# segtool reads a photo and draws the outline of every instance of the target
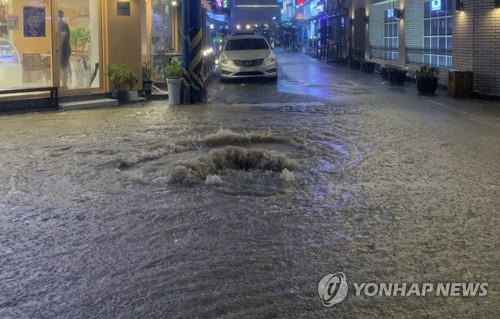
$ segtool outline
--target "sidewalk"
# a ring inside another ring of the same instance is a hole
[[[416,70],[408,70],[406,81],[403,85],[392,85],[388,80],[383,78],[381,74],[376,71],[371,74],[363,72],[360,68],[359,70],[352,69],[347,65],[338,64],[330,61],[318,59],[306,52],[293,52],[282,49],[277,50],[282,54],[298,54],[306,56],[316,61],[335,68],[335,71],[350,77],[355,77],[362,81],[373,81],[373,85],[379,85],[387,88],[395,94],[405,94],[409,97],[421,98],[430,103],[449,108],[460,110],[479,115],[486,115],[500,118],[500,97],[496,98],[495,97],[487,98],[481,97],[476,94],[471,98],[458,98],[448,97],[447,88],[444,84],[440,82],[437,90],[434,96],[420,96],[416,87],[416,82],[413,76]]]
[[[410,97],[418,97],[425,100],[427,102],[452,109],[462,110],[474,114],[491,116],[500,118],[500,101],[474,97],[461,99],[448,97],[446,87],[441,83],[437,91],[435,96],[419,96],[414,79],[409,76],[403,86],[392,85],[379,74],[369,74],[359,70],[350,69],[348,65],[342,65],[323,60],[313,57],[307,52],[294,52],[278,47],[275,50],[278,55],[289,56],[300,55],[306,57],[335,69],[339,76],[351,79],[355,78],[364,83],[370,82],[370,86],[389,89],[388,94],[406,94]],[[0,100],[0,115],[22,113],[46,111],[62,111],[47,107],[47,98],[30,98],[24,95],[16,100]],[[83,100],[83,104],[87,99],[90,105],[92,100],[110,98],[111,93],[96,93],[73,96],[66,96],[60,97],[59,102]],[[216,72],[217,67],[205,78],[205,87],[209,86],[212,81],[217,78]],[[167,99],[168,94],[163,94],[159,97],[153,97],[147,101],[162,99]],[[103,103],[101,107],[109,107],[109,103]],[[408,75],[413,74],[410,69]],[[88,107],[91,108],[97,108],[100,106]]]

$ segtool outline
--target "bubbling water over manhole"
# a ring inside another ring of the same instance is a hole
[[[274,145],[291,146],[298,150],[307,150],[305,143],[299,137],[287,137],[275,136],[269,132],[265,133],[261,133],[239,134],[226,129],[220,129],[217,133],[208,135],[202,138],[191,138],[169,143],[157,143],[148,147],[137,154],[133,154],[119,157],[116,162],[119,169],[127,169],[142,162],[158,159],[169,154],[176,154],[208,148],[226,146],[230,145],[237,146],[262,145]]]
[[[241,147],[231,146],[212,150],[209,154],[203,155],[191,160],[183,160],[175,163],[170,170],[169,179],[169,183],[175,183],[191,185],[201,183],[206,181],[207,176],[214,175],[220,175],[220,173],[227,170],[248,171],[252,171],[256,170],[261,171],[282,172],[285,168],[289,171],[294,171],[299,168],[299,164],[285,155],[271,151],[262,149],[246,149]]]

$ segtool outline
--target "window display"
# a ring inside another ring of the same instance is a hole
[[[0,65],[10,65],[21,64],[19,54],[16,48],[10,41],[5,38],[0,38]]]
[[[80,90],[93,88],[97,89],[101,87],[100,42],[100,9],[101,5],[99,0],[0,0],[0,89],[27,88],[34,87],[57,86],[66,93],[75,94]]]
[[[0,40],[0,88],[13,88],[22,86],[22,67],[20,57],[17,48],[7,39],[2,37]]]

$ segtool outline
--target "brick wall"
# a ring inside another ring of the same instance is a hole
[[[384,26],[384,14],[385,6],[370,6],[369,23],[369,40],[370,46],[383,46]]]
[[[464,2],[464,12],[459,12],[458,15],[467,15],[467,21],[473,20],[473,27],[458,36],[462,43],[469,41],[469,45],[462,44],[463,52],[457,49],[457,54],[460,54],[461,60],[458,65],[468,66],[471,65],[474,76],[474,89],[481,94],[500,96],[500,8],[494,9],[494,0],[469,0]],[[466,36],[472,34],[472,39]],[[457,21],[462,21],[458,18]]]
[[[406,0],[404,9],[405,11],[405,27],[406,41],[407,47],[414,48],[419,48],[423,47],[423,34],[424,30],[423,19],[424,14],[423,11],[424,6],[423,4],[424,0],[414,1],[410,1]]]
[[[461,0],[464,4],[463,10],[453,12],[453,47],[452,51],[453,61],[452,69],[468,71],[473,71],[474,77],[474,91],[486,95],[500,96],[500,8],[495,9],[494,0]],[[405,12],[404,20],[400,21],[399,36],[399,49],[400,55],[399,64],[404,65],[406,60],[405,48],[423,48],[423,34],[424,30],[423,7],[424,0],[405,0],[390,2],[375,0],[352,0],[350,8],[351,12],[360,7],[366,7],[369,18],[368,33],[368,41],[371,46],[383,46],[384,22],[384,10],[394,6],[404,8]],[[441,70],[441,82],[447,85],[447,70]],[[411,69],[416,68],[416,65],[405,65]],[[415,57],[408,57],[414,61]],[[452,2],[455,7],[455,1]]]

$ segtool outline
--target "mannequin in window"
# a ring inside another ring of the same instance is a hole
[[[69,59],[71,55],[70,36],[70,30],[68,24],[64,20],[64,14],[63,10],[59,10],[58,14],[59,16],[59,58],[61,77],[61,89],[67,89],[67,84],[69,69]]]

